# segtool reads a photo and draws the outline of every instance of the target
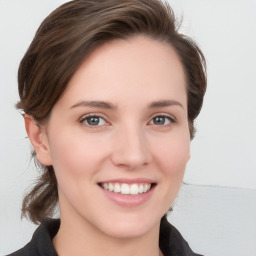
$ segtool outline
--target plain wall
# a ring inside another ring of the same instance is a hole
[[[203,109],[197,121],[197,134],[191,145],[192,157],[188,165],[184,181],[195,186],[187,186],[193,191],[197,188],[201,188],[200,193],[206,193],[204,198],[197,197],[192,193],[183,193],[179,200],[185,207],[174,210],[173,220],[188,237],[193,237],[193,244],[195,248],[200,248],[202,234],[209,232],[206,225],[201,225],[200,230],[196,228],[201,223],[202,219],[197,211],[192,211],[194,216],[189,215],[188,221],[183,221],[189,210],[185,206],[195,199],[195,204],[206,217],[204,221],[212,221],[216,227],[225,227],[226,221],[239,193],[243,196],[240,202],[248,202],[251,208],[243,209],[245,219],[248,209],[256,216],[256,120],[255,116],[256,108],[256,80],[255,76],[256,58],[256,21],[255,17],[256,1],[252,0],[241,1],[235,0],[214,1],[194,0],[169,0],[178,17],[183,17],[182,31],[197,41],[205,54],[208,66],[208,88]],[[20,220],[20,208],[24,191],[33,181],[36,176],[36,172],[33,167],[33,161],[30,165],[30,145],[27,139],[21,115],[15,110],[14,105],[18,101],[17,84],[17,71],[19,63],[42,20],[55,8],[66,1],[48,0],[0,0],[0,160],[1,164],[0,185],[0,254],[11,252],[25,244],[30,238],[35,227],[28,222]],[[212,236],[205,236],[203,251],[209,255],[220,255],[212,251],[214,238],[217,245],[221,242],[212,231]],[[251,244],[256,238],[254,230],[244,230],[248,235],[242,238],[241,248],[246,239]],[[214,209],[211,200],[231,207],[224,207],[224,210]],[[230,254],[230,243],[226,248],[222,245],[223,255],[240,255]],[[248,216],[247,221],[252,222],[250,226],[256,229],[255,220]],[[234,211],[234,218],[243,217],[241,212]],[[256,249],[249,246],[253,251],[247,256],[256,256]],[[223,218],[215,219],[216,211],[222,214]],[[225,242],[232,242],[228,237],[228,228]],[[231,197],[228,201],[226,192]]]

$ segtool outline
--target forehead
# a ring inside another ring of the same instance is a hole
[[[177,54],[170,44],[162,42],[143,36],[138,36],[123,40],[116,40],[106,43],[95,50],[88,56],[80,66],[71,79],[61,99],[72,101],[85,98],[89,98],[89,100],[105,100],[107,98],[114,103],[118,100],[136,99],[141,100],[149,100],[154,101],[169,96],[174,97],[183,103],[186,101],[186,81],[182,65]]]

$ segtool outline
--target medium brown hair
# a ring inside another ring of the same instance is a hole
[[[187,82],[188,114],[189,127],[191,139],[195,136],[194,121],[201,109],[206,88],[206,76],[205,59],[201,51],[195,42],[186,36],[178,32],[178,28],[173,11],[169,5],[158,0],[127,0],[123,1],[117,0],[75,0],[62,5],[50,14],[42,23],[37,31],[35,36],[20,64],[18,74],[18,84],[20,99],[16,106],[27,114],[32,116],[39,124],[45,121],[49,115],[52,108],[64,91],[69,81],[88,54],[104,43],[117,39],[123,39],[138,35],[144,35],[156,40],[169,43],[177,53],[183,66]],[[22,208],[22,216],[27,216],[35,223],[41,222],[43,218],[52,216],[58,200],[57,183],[53,166],[40,166],[43,173],[31,191],[24,197]]]

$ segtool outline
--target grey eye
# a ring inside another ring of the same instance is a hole
[[[166,120],[166,117],[160,116],[155,117],[153,119],[153,123],[157,125],[164,125]]]
[[[102,117],[96,116],[88,116],[84,118],[81,122],[82,122],[89,126],[100,126],[105,124],[106,122]]]
[[[167,116],[163,116],[159,115],[161,116],[156,116],[153,118],[152,119],[150,122],[150,124],[162,126],[160,125],[167,125],[175,121],[171,120],[173,119]]]

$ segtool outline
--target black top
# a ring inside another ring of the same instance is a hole
[[[45,219],[41,224],[36,230],[33,236],[31,241],[24,247],[16,252],[15,252],[7,256],[58,256],[53,246],[52,239],[57,233],[59,229],[60,223],[60,219]],[[191,249],[188,244],[181,235],[177,229],[173,226],[164,218],[163,219],[160,226],[160,233],[159,246],[164,256],[200,256],[199,254],[195,254]]]

